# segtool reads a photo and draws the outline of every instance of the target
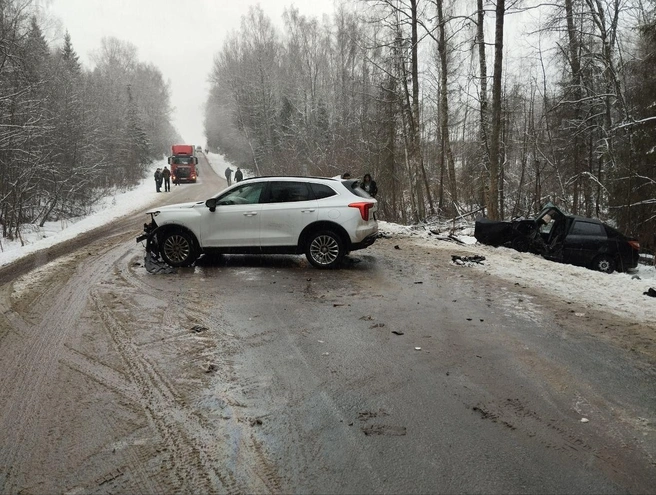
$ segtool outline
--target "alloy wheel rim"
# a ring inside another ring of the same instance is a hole
[[[339,245],[336,239],[331,236],[326,235],[322,235],[315,238],[312,242],[310,248],[310,252],[313,259],[318,263],[322,265],[327,265],[333,263],[338,258],[339,252]]]
[[[176,263],[184,262],[188,258],[190,251],[190,246],[186,238],[178,234],[174,234],[167,238],[164,244],[164,251],[168,259]]]

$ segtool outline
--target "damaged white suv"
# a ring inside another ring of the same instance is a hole
[[[361,188],[358,181],[308,177],[258,177],[241,181],[203,202],[163,206],[147,212],[153,221],[144,225],[144,234],[137,238],[137,243],[146,240],[148,252],[172,266],[190,266],[202,253],[218,253],[305,254],[309,262],[317,268],[336,268],[348,252],[368,247],[376,240],[378,231],[376,218],[377,201]]]

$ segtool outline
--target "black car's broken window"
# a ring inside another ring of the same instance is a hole
[[[582,221],[577,221],[574,225],[571,232],[572,235],[577,235],[600,236],[605,236],[605,232],[601,224]]]

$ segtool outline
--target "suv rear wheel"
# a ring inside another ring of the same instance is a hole
[[[181,230],[172,230],[163,234],[159,243],[160,253],[165,262],[170,265],[176,267],[189,266],[196,260],[197,256],[194,242],[189,234]]]
[[[344,243],[339,235],[331,230],[312,232],[308,237],[305,252],[307,258],[310,263],[317,268],[324,269],[329,269],[337,267],[339,265],[346,253]]]
[[[616,267],[615,260],[611,257],[607,255],[599,255],[594,259],[592,267],[595,271],[596,270],[609,274],[614,272]]]

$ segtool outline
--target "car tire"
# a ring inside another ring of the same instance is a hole
[[[598,255],[593,261],[592,268],[598,271],[609,274],[614,272],[616,267],[616,263],[614,259],[608,255]]]
[[[531,244],[530,239],[523,235],[522,235],[513,239],[511,244],[513,249],[519,252],[528,252],[530,248]]]
[[[337,268],[346,254],[346,250],[342,239],[336,232],[329,230],[325,230],[311,233],[307,238],[305,249],[305,255],[309,262],[315,267],[321,269],[330,269]]]
[[[161,237],[159,244],[160,253],[164,261],[168,264],[174,267],[179,267],[190,266],[197,259],[198,255],[191,235],[182,230],[176,229],[165,232]]]

